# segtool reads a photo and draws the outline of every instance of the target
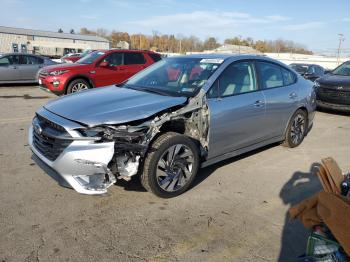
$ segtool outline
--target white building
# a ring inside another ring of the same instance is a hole
[[[62,33],[38,30],[6,27],[0,26],[0,53],[20,52],[29,53],[34,53],[54,57],[59,57],[67,53],[74,52],[81,52],[87,49],[110,49],[110,44],[107,39],[97,36]]]

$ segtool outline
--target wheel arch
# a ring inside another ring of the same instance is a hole
[[[66,95],[67,93],[67,89],[70,83],[75,80],[80,79],[82,79],[86,81],[90,84],[91,88],[94,88],[95,87],[93,82],[91,78],[86,75],[80,74],[79,75],[75,75],[68,79],[65,85],[64,91]]]
[[[309,118],[309,113],[307,107],[304,105],[300,105],[296,110],[295,109],[291,115],[290,115],[285,127],[283,135],[284,138],[286,135],[286,133],[288,129],[289,124],[292,118],[297,111],[300,110],[304,111],[306,114],[307,119],[306,117],[307,124],[305,125],[308,126]],[[306,134],[304,135],[307,135],[307,131]]]

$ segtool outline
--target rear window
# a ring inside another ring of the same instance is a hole
[[[159,54],[151,53],[149,54],[148,54],[152,59],[154,62],[158,62],[159,61],[162,59],[160,55]]]
[[[131,52],[129,53],[125,53],[124,56],[124,64],[126,65],[139,64],[143,64],[145,63],[145,59],[142,53],[135,52]]]
[[[288,70],[284,68],[282,68],[282,72],[284,81],[284,85],[290,85],[295,83],[296,82],[296,78],[295,74]]]
[[[259,62],[258,65],[262,86],[263,89],[268,89],[273,88],[280,87],[284,85],[284,81],[282,73],[281,67],[274,64],[269,63],[265,62]]]

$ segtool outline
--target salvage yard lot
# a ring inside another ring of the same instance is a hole
[[[44,173],[33,161],[27,142],[27,130],[36,109],[56,97],[31,86],[1,86],[0,91],[0,233],[0,261],[207,261],[295,261],[295,257],[303,253],[305,249],[307,232],[299,222],[290,222],[286,216],[287,208],[321,189],[317,179],[312,173],[313,167],[322,157],[333,156],[344,171],[350,171],[350,116],[317,112],[312,131],[298,148],[290,149],[277,145],[270,146],[246,155],[200,170],[194,186],[186,193],[174,199],[161,199],[144,191],[138,181],[120,182],[110,188],[107,196],[93,196],[81,195],[72,190],[58,186],[57,182]]]

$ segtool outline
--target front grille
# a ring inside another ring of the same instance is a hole
[[[69,134],[64,128],[41,116],[37,115],[37,117],[33,121],[33,144],[36,149],[48,159],[52,161],[56,160],[59,155],[71,144],[72,140],[70,140],[71,136]]]
[[[318,100],[331,103],[340,104],[350,105],[350,90],[338,89],[335,87],[320,86],[316,91],[317,99]]]

